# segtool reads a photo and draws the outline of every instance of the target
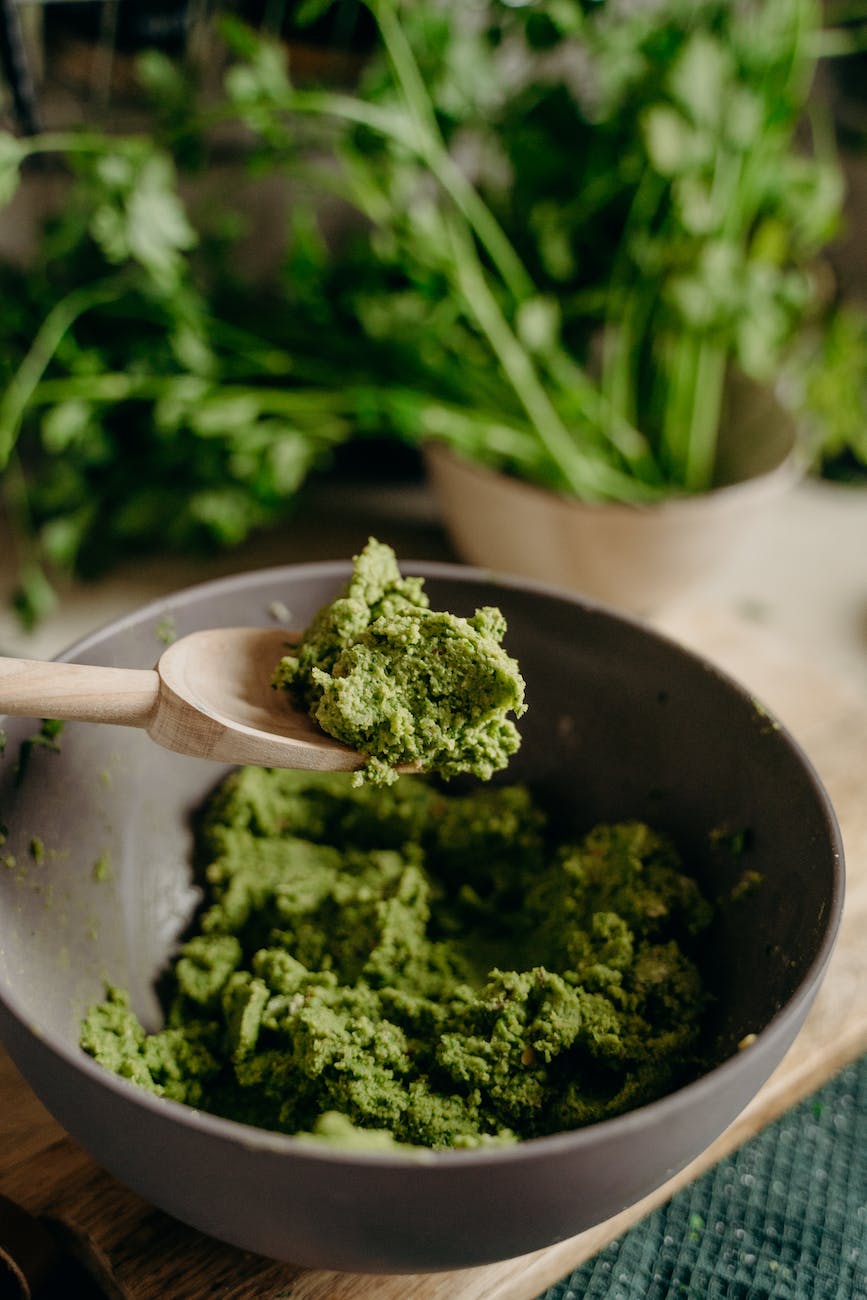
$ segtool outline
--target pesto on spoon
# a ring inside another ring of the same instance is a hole
[[[320,610],[296,647],[279,662],[273,677],[273,686],[285,689],[295,705],[306,709],[323,730],[367,759],[354,778],[387,785],[396,779],[398,768],[414,768],[448,777],[467,772],[486,779],[506,764],[521,742],[514,720],[525,712],[525,684],[516,661],[502,647],[507,624],[499,609],[484,606],[468,618],[432,610],[421,577],[402,577],[392,548],[372,538],[354,561],[353,575],[338,599]]]
[[[357,560],[354,574],[343,596],[318,614],[298,645],[296,635],[276,628],[210,628],[188,634],[168,647],[152,670],[0,657],[0,713],[138,727],[169,750],[222,762],[323,771],[352,770],[379,782],[391,782],[399,770],[431,770],[448,776],[465,770],[486,778],[517,749],[521,739],[506,713],[522,714],[524,685],[516,664],[500,646],[506,623],[497,609],[484,608],[468,619],[430,611],[420,578],[401,579],[392,550],[372,541]],[[298,702],[293,708],[276,698],[271,686],[275,662],[289,648],[277,671],[274,684],[285,685]]]

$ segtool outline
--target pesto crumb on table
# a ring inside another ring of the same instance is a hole
[[[366,763],[354,779],[384,784],[394,781],[399,766],[410,766],[446,777],[467,772],[486,779],[505,765],[521,743],[511,712],[518,719],[525,711],[525,685],[516,662],[502,647],[507,625],[499,609],[485,606],[468,619],[431,609],[422,577],[402,577],[393,549],[372,538],[355,559],[352,577],[339,598],[319,611],[297,647],[278,665],[272,681],[309,712],[324,731],[366,756]]]
[[[546,816],[524,786],[480,787],[467,795],[445,795],[420,777],[404,777],[389,787],[353,786],[348,774],[317,774],[247,768],[229,776],[209,803],[200,828],[198,849],[207,863],[205,905],[167,973],[165,1028],[146,1034],[123,992],[111,987],[82,1023],[80,1044],[105,1067],[160,1095],[242,1122],[346,1145],[451,1148],[510,1142],[580,1126],[650,1101],[698,1072],[701,1023],[707,999],[690,948],[712,911],[667,840],[639,822],[599,827],[566,843],[553,836]]]

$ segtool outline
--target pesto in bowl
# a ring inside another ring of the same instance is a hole
[[[460,1148],[512,1141],[582,1126],[652,1100],[694,1074],[706,991],[688,948],[709,922],[712,910],[667,839],[637,821],[601,826],[564,843],[524,785],[484,788],[460,796],[442,793],[420,778],[404,777],[390,788],[354,787],[348,774],[315,774],[247,768],[228,776],[207,807],[198,835],[207,886],[206,903],[168,972],[165,1028],[147,1035],[122,992],[112,988],[82,1023],[81,1044],[101,1064],[157,1093],[241,1122],[289,1133],[313,1133],[334,1142]]]

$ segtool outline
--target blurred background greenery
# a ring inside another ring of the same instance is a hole
[[[338,464],[360,475],[418,474],[417,447],[437,437],[467,457],[581,500],[647,503],[712,488],[725,382],[734,369],[769,387],[796,412],[812,472],[859,481],[867,475],[867,256],[863,246],[867,9],[799,0],[301,0],[5,3],[1,5],[5,110],[0,155],[0,482],[16,540],[19,614],[33,624],[52,604],[52,574],[94,575],[123,554],[233,546],[289,514],[310,477]]]

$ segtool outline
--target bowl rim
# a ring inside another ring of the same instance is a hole
[[[794,991],[747,1046],[690,1081],[651,1102],[586,1126],[500,1145],[444,1150],[408,1146],[397,1150],[362,1150],[330,1144],[313,1136],[285,1134],[217,1116],[151,1092],[105,1069],[79,1047],[73,1047],[40,1028],[25,1010],[10,981],[0,973],[0,1007],[17,1022],[21,1030],[75,1071],[80,1071],[93,1082],[179,1126],[246,1149],[306,1161],[322,1161],[403,1171],[414,1164],[446,1169],[493,1166],[506,1161],[532,1162],[552,1156],[581,1153],[616,1133],[622,1140],[663,1121],[687,1101],[698,1106],[742,1071],[746,1055],[762,1055],[769,1064],[761,1083],[778,1062],[777,1044],[789,1034],[792,1020],[798,1028],[814,997],[837,941],[845,896],[845,859],[841,832],[831,800],[809,756],[794,736],[744,685],[700,653],[635,617],[555,585],[464,564],[400,559],[401,571],[426,578],[492,585],[555,599],[578,607],[582,612],[623,624],[673,651],[716,679],[764,716],[800,763],[817,798],[829,838],[833,868],[832,888],[818,948]],[[179,588],[103,624],[54,656],[55,661],[72,661],[106,638],[152,618],[155,622],[175,607],[239,589],[252,589],[293,577],[345,578],[352,569],[349,560],[321,560],[248,569]]]
[[[656,521],[693,518],[700,522],[709,517],[741,512],[743,507],[775,499],[803,477],[805,466],[804,453],[794,442],[777,463],[755,474],[697,492],[672,491],[655,499],[630,501],[614,500],[586,500],[509,472],[504,468],[463,455],[443,439],[431,439],[423,447],[423,457],[429,468],[453,481],[458,477],[466,481],[473,480],[490,494],[497,493],[499,508],[520,501],[538,510],[556,507],[564,516],[608,519]],[[441,497],[448,493],[443,483]]]

